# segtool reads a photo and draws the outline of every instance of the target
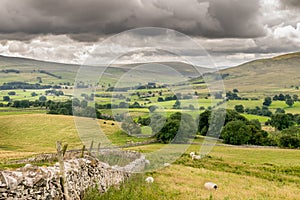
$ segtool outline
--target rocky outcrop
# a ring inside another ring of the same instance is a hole
[[[88,187],[97,187],[100,192],[105,192],[110,186],[119,184],[131,175],[131,173],[142,170],[145,166],[146,160],[142,155],[124,167],[116,166],[111,167],[107,164],[100,161],[94,157],[86,156],[82,158],[71,159],[64,162],[66,181],[68,185],[68,192],[71,199],[80,199]],[[0,199],[54,199],[63,199],[63,189],[60,176],[59,165],[58,163],[53,166],[47,167],[39,167],[28,164],[24,167],[14,171],[5,170],[0,172]]]

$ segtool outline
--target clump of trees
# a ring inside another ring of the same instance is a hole
[[[293,114],[276,113],[271,115],[271,119],[265,124],[273,126],[277,130],[276,137],[269,133],[263,130],[261,125],[258,120],[248,120],[237,112],[232,110],[226,110],[226,114],[224,124],[224,128],[215,130],[220,130],[221,134],[220,137],[226,144],[241,145],[243,144],[260,145],[277,146],[289,148],[300,148],[300,127],[294,125],[296,124],[300,124],[300,114],[293,115]],[[199,115],[198,124],[198,130],[201,135],[206,135],[211,127],[208,127],[211,120],[211,111],[206,111]],[[210,125],[214,127],[214,124]]]
[[[45,91],[45,95],[51,95],[60,96],[64,95],[64,92],[60,90],[56,90],[52,89],[54,90],[47,90]]]
[[[125,117],[124,121],[122,123],[121,127],[127,134],[131,136],[134,135],[141,134],[141,127],[135,122],[134,121],[131,117]]]
[[[270,117],[272,114],[272,112],[267,108],[269,107],[265,106],[260,107],[256,106],[255,108],[247,108],[245,109],[245,113],[255,115],[262,116],[266,116]]]
[[[53,77],[60,79],[63,78],[61,76],[54,74],[45,70],[39,70],[39,73],[46,74]]]
[[[281,136],[279,138],[279,146],[281,147],[296,148],[300,148],[300,127],[293,126],[293,127],[288,128],[284,130],[281,132]]]
[[[194,137],[196,135],[197,129],[195,122],[192,116],[188,114],[184,113],[176,112],[168,117],[160,131],[157,132],[154,136],[157,140],[158,142],[165,143],[186,143],[189,139]],[[164,120],[162,118],[158,118],[158,122],[152,122],[153,124],[158,123],[159,125],[159,123]]]
[[[266,106],[270,106],[272,102],[272,101],[271,97],[266,97],[264,100],[263,105]]]
[[[145,107],[141,105],[137,102],[133,102],[135,103],[130,104],[126,102],[121,102],[118,104],[110,104],[112,103],[104,104],[98,104],[96,103],[95,105],[97,109],[105,109],[120,108],[143,108]]]
[[[210,124],[212,116],[212,111],[207,110],[200,114],[197,121],[198,123],[198,132],[202,135],[207,135],[209,129],[214,130],[216,136],[220,135],[220,138],[223,139],[224,143],[238,145],[244,144],[263,145],[269,145],[270,143],[268,137],[268,133],[262,130],[260,124],[258,120],[248,120],[237,112],[233,110],[225,110],[225,119],[223,122],[220,118],[220,123],[224,124]],[[215,125],[219,128],[214,128]]]
[[[139,125],[151,127],[153,136],[158,142],[163,143],[186,143],[189,139],[194,138],[197,132],[197,127],[195,122],[192,116],[188,114],[184,113],[177,112],[167,117],[160,115],[162,114],[155,113],[150,116],[145,118],[139,117],[138,122]]]
[[[33,84],[24,82],[19,82],[15,81],[15,82],[2,83],[4,84],[0,86],[0,90],[4,90],[21,89],[51,89],[49,88],[59,89],[62,87],[58,85],[42,85],[38,83]]]
[[[274,101],[285,101],[286,104],[290,107],[292,107],[294,103],[294,102],[299,101],[298,95],[294,94],[295,95],[291,96],[289,94],[283,95],[285,94],[281,94],[277,95],[274,95],[273,98]]]

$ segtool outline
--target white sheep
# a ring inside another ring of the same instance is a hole
[[[192,158],[192,160],[197,159],[195,160],[200,160],[201,158],[201,156],[199,155],[193,155]]]
[[[154,182],[154,178],[149,176],[150,177],[148,177],[144,180],[148,183],[153,183]]]
[[[170,163],[164,163],[164,167],[167,167],[171,165]]]
[[[212,182],[206,182],[204,185],[205,188],[209,190],[215,189],[215,191],[218,187],[217,184],[216,184]]]
[[[190,156],[193,157],[195,154],[195,152],[190,152]]]

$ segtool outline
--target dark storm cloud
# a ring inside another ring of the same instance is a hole
[[[283,8],[287,9],[290,8],[295,8],[300,9],[300,1],[298,0],[281,0],[281,5],[282,3]]]
[[[210,4],[209,11],[208,9],[210,15],[217,20],[221,28],[221,31],[217,31],[210,34],[220,37],[237,37],[235,38],[243,37],[248,38],[253,37],[257,37],[261,36],[265,34],[263,27],[263,25],[259,23],[260,9],[259,1],[257,0],[246,1],[242,0],[230,0],[228,1],[212,0]]]
[[[96,41],[99,36],[116,33],[133,28],[148,26],[162,27],[174,29],[190,35],[199,36],[204,36],[210,38],[234,37],[239,38],[256,37],[264,35],[264,30],[259,19],[259,0],[245,1],[247,0],[210,0],[206,1],[200,0],[190,0],[188,3],[184,0],[173,1],[173,0],[158,1],[154,0],[129,0],[125,1],[121,0],[63,0],[18,0],[14,1],[8,0],[3,0],[0,4],[0,34],[14,35],[13,39],[22,39],[30,38],[34,35],[45,34],[68,34],[74,39],[80,41]]]

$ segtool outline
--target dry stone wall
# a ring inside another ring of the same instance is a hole
[[[86,155],[84,158],[69,159],[64,162],[66,179],[66,184],[68,184],[70,199],[80,199],[88,187],[97,187],[100,192],[105,192],[110,186],[119,184],[129,177],[132,172],[136,172],[142,170],[145,166],[146,160],[142,155],[127,165],[122,167],[116,166],[111,166],[98,160],[98,159]],[[14,171],[5,170],[0,172],[0,200],[21,199],[63,199],[63,189],[60,177],[59,165],[58,163],[50,167],[39,167],[28,164],[24,167]]]

